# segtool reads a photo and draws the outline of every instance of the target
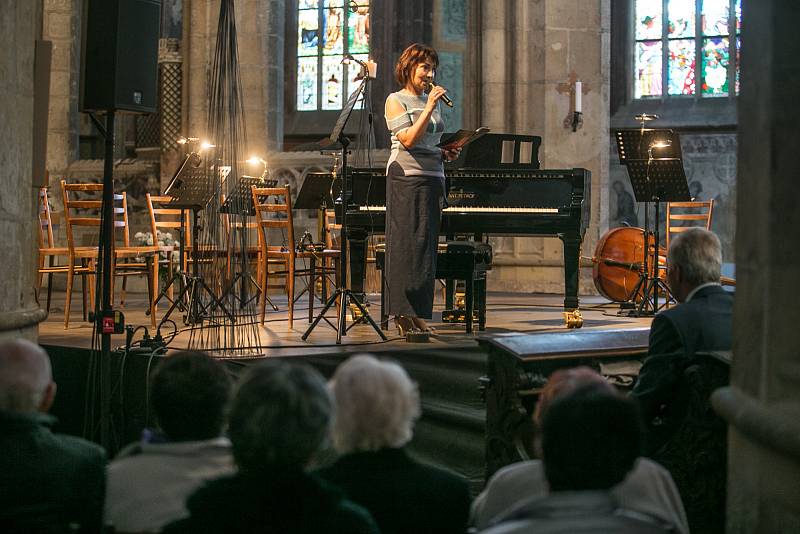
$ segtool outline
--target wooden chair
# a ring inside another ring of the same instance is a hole
[[[712,220],[713,206],[713,199],[706,201],[668,202],[666,208],[665,249],[665,254],[668,252],[671,239],[677,234],[694,227],[701,227],[710,230]],[[667,257],[659,255],[658,269],[666,271],[667,267]],[[671,295],[671,291],[666,293],[667,301],[667,305],[669,306]]]
[[[674,234],[683,232],[692,227],[703,227],[707,230],[710,230],[713,210],[713,199],[706,201],[674,202],[668,202],[666,209],[666,234],[665,238],[667,251],[669,249],[670,241]],[[688,225],[685,221],[691,221]]]
[[[189,211],[178,208],[167,207],[172,200],[172,196],[158,196],[147,193],[146,199],[150,223],[150,231],[154,238],[154,246],[158,243],[158,233],[173,233],[178,236],[176,240],[184,245],[184,255],[180,268],[184,273],[188,273],[188,258],[190,250],[191,234],[191,224]],[[159,264],[166,267],[169,279],[173,276],[175,267],[173,259],[174,246],[159,246]],[[170,284],[168,291],[168,298],[173,299],[173,288]],[[181,220],[183,215],[183,225]],[[155,292],[158,293],[158,287]]]
[[[36,295],[37,303],[39,301],[44,273],[48,275],[48,282],[46,310],[49,314],[52,292],[53,274],[68,274],[69,265],[58,259],[69,259],[69,247],[56,247],[51,213],[47,188],[43,187],[39,189],[38,200],[39,256],[38,279]],[[81,274],[83,313],[85,321],[87,317],[87,284],[91,302],[93,295],[93,284],[87,282],[86,278],[93,273],[93,266],[83,264],[73,269],[73,274]]]
[[[101,228],[102,193],[103,185],[98,183],[84,184],[71,184],[61,181],[69,253],[67,291],[65,309],[65,328],[69,327],[69,314],[75,265],[77,260],[96,260],[98,256],[98,247],[86,247],[76,246],[75,227]],[[123,236],[123,246],[115,246],[112,267],[112,280],[117,276],[125,277],[134,274],[147,274],[149,307],[152,327],[156,326],[153,289],[158,283],[158,263],[155,258],[159,251],[159,246],[130,246],[127,215],[127,198],[124,194],[114,194],[114,217],[115,241],[120,228]],[[145,263],[135,261],[136,258],[145,258]]]
[[[270,273],[267,268],[270,259],[278,259],[286,263],[286,286],[288,303],[289,327],[293,329],[293,316],[295,297],[295,277],[308,277],[309,307],[309,323],[313,318],[314,294],[314,280],[317,274],[316,267],[318,260],[322,265],[329,258],[338,258],[339,251],[326,249],[321,251],[309,250],[299,250],[295,243],[291,203],[290,186],[266,188],[252,187],[253,200],[256,211],[256,220],[261,237],[259,243],[261,247],[260,258],[261,263],[259,284],[262,289],[260,299],[261,325],[265,319],[266,298],[269,285],[269,276],[276,273]],[[277,229],[284,233],[285,245],[269,245],[269,229]],[[308,260],[311,264],[309,269],[296,269],[296,259]]]

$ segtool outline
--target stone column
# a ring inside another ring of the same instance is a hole
[[[267,152],[280,152],[283,148],[283,132],[285,65],[284,53],[285,41],[285,18],[286,4],[285,0],[261,0],[258,15],[259,19],[258,30],[261,34],[262,47],[264,54],[264,88],[263,92],[265,131],[266,135],[265,146]]]
[[[282,143],[283,85],[283,23],[285,0],[236,0],[235,5],[238,53],[248,144],[244,149],[245,154],[266,155],[266,147]],[[220,0],[184,0],[183,74],[184,78],[185,135],[206,137],[210,75],[216,44],[216,36],[219,20]]]
[[[0,175],[0,235],[0,249],[4,252],[3,281],[0,285],[0,339],[23,337],[36,341],[38,335],[38,323],[47,316],[39,307],[34,297],[37,263],[36,235],[37,191],[33,186],[32,171],[34,86],[34,42],[41,34],[42,4],[38,1],[0,0],[0,47],[3,51],[0,67],[0,122],[8,132],[0,146],[0,160],[3,164],[3,171]]]
[[[797,149],[800,144],[800,106],[796,100],[800,92],[800,43],[794,34],[800,6],[795,0],[765,0],[743,3],[742,54],[742,86],[739,101],[738,186],[736,248],[737,287],[734,314],[732,385],[717,392],[712,399],[716,410],[729,422],[729,459],[727,533],[800,532],[800,355],[800,308],[797,303],[800,260],[797,233],[799,227]]]
[[[609,129],[610,0],[542,0],[538,2],[523,0],[482,1],[478,11],[483,22],[478,50],[480,54],[480,66],[470,65],[470,71],[480,73],[481,85],[472,92],[479,95],[480,124],[488,126],[494,131],[539,135],[544,140],[539,154],[543,169],[560,169],[582,167],[592,171],[591,198],[591,221],[583,242],[583,254],[590,254],[598,237],[601,220],[607,219],[607,202],[601,200],[608,179]],[[495,242],[495,267],[490,285],[497,290],[563,292],[563,270],[562,245],[558,239],[521,238],[497,238]],[[576,79],[583,82],[583,124],[575,133],[564,123],[573,110],[570,89]],[[594,292],[587,269],[581,278],[580,293]]]
[[[53,42],[49,106],[47,167],[51,176],[57,176],[65,172],[70,164],[78,158],[79,122],[78,108],[80,65],[80,24],[81,2],[74,0],[47,0],[44,4],[42,18],[42,38]],[[42,3],[26,1],[17,3]]]

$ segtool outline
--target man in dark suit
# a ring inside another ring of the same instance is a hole
[[[728,367],[715,359],[696,355],[700,352],[729,351],[732,346],[732,319],[733,295],[720,287],[721,247],[718,237],[705,229],[693,228],[679,234],[671,244],[668,253],[668,282],[671,290],[680,304],[656,315],[651,327],[648,356],[645,361],[632,394],[640,403],[647,427],[646,454],[669,470],[683,499],[691,532],[724,533],[726,433],[725,424],[711,411],[709,398],[713,389],[728,383]]]
[[[53,402],[56,386],[52,379],[49,357],[39,346],[22,339],[0,344],[0,474],[0,532],[100,532],[102,528],[106,454],[102,448],[82,439],[53,433],[50,428],[56,420],[46,414]]]
[[[732,345],[732,321],[733,295],[720,286],[721,264],[722,260],[720,242],[716,235],[702,228],[692,228],[679,234],[672,242],[668,251],[667,272],[668,283],[671,291],[680,304],[656,314],[651,326],[648,353],[632,395],[639,400],[646,422],[658,416],[664,405],[671,399],[681,375],[696,352],[730,350]]]

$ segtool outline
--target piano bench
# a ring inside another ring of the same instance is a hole
[[[486,318],[486,272],[491,269],[492,261],[492,247],[487,243],[468,241],[449,241],[439,244],[435,279],[456,280],[465,280],[465,309],[463,315],[467,333],[473,333],[474,313],[477,310],[478,326],[479,331],[485,330]],[[376,247],[376,268],[381,271],[381,325],[384,330],[388,328],[388,311],[386,307],[385,292],[386,283],[385,274],[385,246],[381,244]],[[453,317],[462,315],[458,310],[446,310],[445,313]]]

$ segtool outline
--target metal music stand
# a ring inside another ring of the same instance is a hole
[[[240,230],[239,234],[241,255],[241,266],[221,295],[219,300],[223,301],[230,294],[238,300],[240,308],[243,308],[259,295],[261,289],[257,282],[247,270],[247,228],[246,224],[236,228],[232,223],[230,229],[235,234],[236,230]],[[252,187],[273,187],[277,186],[277,180],[267,180],[262,177],[255,177],[244,175],[239,180],[235,188],[225,199],[219,210],[220,213],[231,215],[239,218],[243,221],[248,217],[253,217],[256,213],[252,195]],[[253,284],[257,289],[256,293],[251,297],[248,292],[248,282]],[[267,296],[266,299],[275,312],[279,309]],[[237,283],[240,283],[238,294],[234,291]]]
[[[346,315],[350,303],[354,304],[359,310],[361,314],[359,321],[353,323],[353,325],[365,320],[369,323],[383,341],[388,339],[369,314],[366,308],[347,286],[347,241],[348,237],[347,214],[349,200],[347,156],[350,141],[344,134],[344,128],[359,98],[365,94],[370,78],[365,75],[357,89],[351,94],[340,115],[329,138],[331,144],[338,141],[342,147],[341,169],[342,183],[342,191],[341,195],[342,203],[340,268],[339,282],[340,286],[336,289],[323,308],[303,335],[302,340],[306,339],[323,318],[329,309],[341,298],[338,309],[336,343],[341,345],[341,339],[349,330],[346,325]]]
[[[638,282],[631,293],[631,299],[635,300],[636,295],[641,294],[642,298],[637,309],[630,315],[639,316],[656,314],[659,310],[658,297],[659,291],[667,293],[668,289],[658,276],[659,219],[661,202],[688,201],[690,197],[681,154],[679,136],[670,129],[641,129],[616,131],[617,147],[621,163],[626,165],[636,201],[645,203],[645,228],[643,233],[645,248],[643,263],[643,271]],[[655,221],[653,234],[655,243],[651,258],[649,248],[649,212],[648,207],[650,202],[654,203]],[[652,260],[652,270],[648,267]]]
[[[234,317],[198,274],[198,256],[200,252],[198,240],[199,229],[198,220],[198,214],[208,203],[214,195],[214,189],[212,185],[208,169],[200,166],[199,157],[196,153],[192,153],[187,159],[173,178],[165,191],[165,195],[172,196],[173,200],[167,205],[173,208],[188,209],[192,210],[192,245],[194,253],[192,259],[192,274],[188,279],[180,294],[174,301],[159,324],[159,329],[183,300],[188,297],[188,303],[184,323],[188,325],[200,323],[209,310],[211,305],[219,306],[232,322],[236,322]],[[200,301],[200,296],[204,291],[212,301],[209,305],[203,305]],[[194,156],[197,163],[186,164]]]

